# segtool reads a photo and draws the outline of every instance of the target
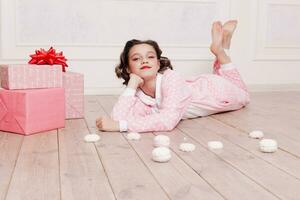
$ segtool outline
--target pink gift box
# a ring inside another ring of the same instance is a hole
[[[84,116],[84,78],[83,74],[72,72],[66,72],[64,73],[63,74],[63,86],[65,90],[65,97],[66,103],[65,108],[66,106],[66,119],[79,118],[83,118]]]
[[[1,86],[6,89],[22,89],[43,88],[49,88],[62,87],[62,70],[60,65],[41,65],[19,64],[10,64],[8,65],[0,65],[0,72]]]
[[[24,135],[29,135],[35,133],[41,132],[64,127],[65,121],[65,113],[64,88],[50,88],[48,89],[42,89],[20,90],[10,90],[0,89],[0,130],[9,132],[18,133]]]

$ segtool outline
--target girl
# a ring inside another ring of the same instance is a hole
[[[120,63],[116,68],[116,73],[118,77],[124,79],[124,83],[127,87],[121,95],[113,108],[111,117],[101,117],[96,120],[96,124],[99,129],[103,131],[122,131],[138,132],[161,131],[170,131],[175,128],[181,119],[200,117],[207,116],[216,113],[240,109],[244,106],[249,103],[249,94],[237,70],[232,63],[227,51],[229,48],[232,35],[236,27],[237,20],[230,20],[222,26],[221,22],[214,22],[212,26],[212,37],[211,52],[217,57],[214,66],[214,74],[204,74],[192,79],[185,80],[173,70],[170,61],[165,57],[161,56],[162,52],[156,42],[149,40],[145,41],[133,40],[127,42],[120,57]]]

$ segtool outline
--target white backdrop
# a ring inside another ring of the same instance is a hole
[[[228,19],[238,19],[239,23],[233,39],[231,54],[234,62],[238,67],[245,81],[251,90],[277,90],[300,89],[300,0],[144,0],[5,0],[1,0],[1,24],[0,63],[27,63],[30,55],[36,49],[54,47],[68,58],[69,70],[84,73],[85,77],[85,94],[118,94],[122,89],[121,81],[114,76],[114,68],[118,61],[119,56],[126,41],[133,38],[142,39],[153,39],[158,41],[163,51],[163,55],[170,58],[176,70],[181,72],[185,77],[202,73],[211,73],[211,66],[213,58],[209,51],[210,37],[210,28],[212,21],[219,19],[223,22]]]

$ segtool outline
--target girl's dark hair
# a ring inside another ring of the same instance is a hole
[[[133,39],[131,40],[126,42],[124,49],[120,56],[120,63],[116,66],[115,71],[116,74],[118,78],[120,78],[124,79],[124,80],[123,84],[126,85],[128,84],[130,77],[129,73],[128,72],[129,63],[128,58],[130,49],[134,46],[140,44],[146,44],[150,45],[154,48],[157,55],[157,57],[160,62],[160,68],[158,71],[158,72],[162,72],[169,68],[169,69],[173,69],[173,68],[170,61],[167,57],[163,57],[161,56],[162,52],[159,46],[156,41],[150,40],[139,40]]]

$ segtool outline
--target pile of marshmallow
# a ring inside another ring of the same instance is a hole
[[[153,146],[155,147],[152,152],[152,159],[157,162],[166,162],[170,160],[171,158],[171,152],[169,148],[170,144],[170,139],[168,136],[164,135],[158,135],[154,137],[153,142]],[[184,142],[179,145],[179,149],[182,151],[187,152],[191,152],[195,150],[195,145],[193,144]]]
[[[264,134],[263,132],[259,130],[256,130],[249,133],[249,137],[253,139],[261,139],[260,141],[259,144],[260,151],[266,153],[271,153],[275,152],[278,148],[278,146],[276,140],[270,139],[262,139],[264,136]],[[223,146],[222,142],[218,141],[211,141],[207,143],[209,144],[208,145],[209,149],[213,150],[222,149],[223,147]]]
[[[153,146],[155,147],[152,151],[152,159],[157,162],[168,162],[171,158],[171,150],[169,149],[170,143],[170,139],[168,136],[164,135],[158,135],[154,137],[153,142]],[[262,139],[264,136],[263,132],[258,130],[256,130],[249,133],[249,137],[255,139],[261,139],[259,143],[259,146],[261,151],[266,153],[270,153],[275,152],[278,148],[277,142],[275,140],[271,139]],[[184,142],[179,145],[179,149],[184,152],[191,152],[195,150],[195,145],[190,143],[189,143]],[[208,148],[212,150],[214,150],[223,149],[223,145],[222,142],[218,141],[209,141],[208,144]],[[95,142],[99,140],[101,140],[100,139],[99,135],[95,134],[89,134],[84,137],[86,142]],[[126,135],[127,140],[140,140],[141,136],[140,134],[135,132],[131,132]]]
[[[255,139],[261,139],[260,141],[259,144],[260,150],[265,153],[271,153],[275,152],[278,148],[278,146],[276,140],[270,139],[262,139],[264,136],[264,134],[263,132],[259,130],[256,130],[249,133],[249,137]]]
[[[170,139],[168,136],[164,135],[158,135],[154,137],[153,142],[153,146],[155,147],[152,151],[152,160],[158,162],[168,162],[171,158],[171,150],[169,149],[170,143]],[[185,143],[181,143],[179,147],[180,150],[186,152],[190,152],[195,150],[195,146],[194,144],[183,142]],[[126,135],[126,138],[129,140],[139,140],[141,136],[140,135],[139,133],[131,132]]]

